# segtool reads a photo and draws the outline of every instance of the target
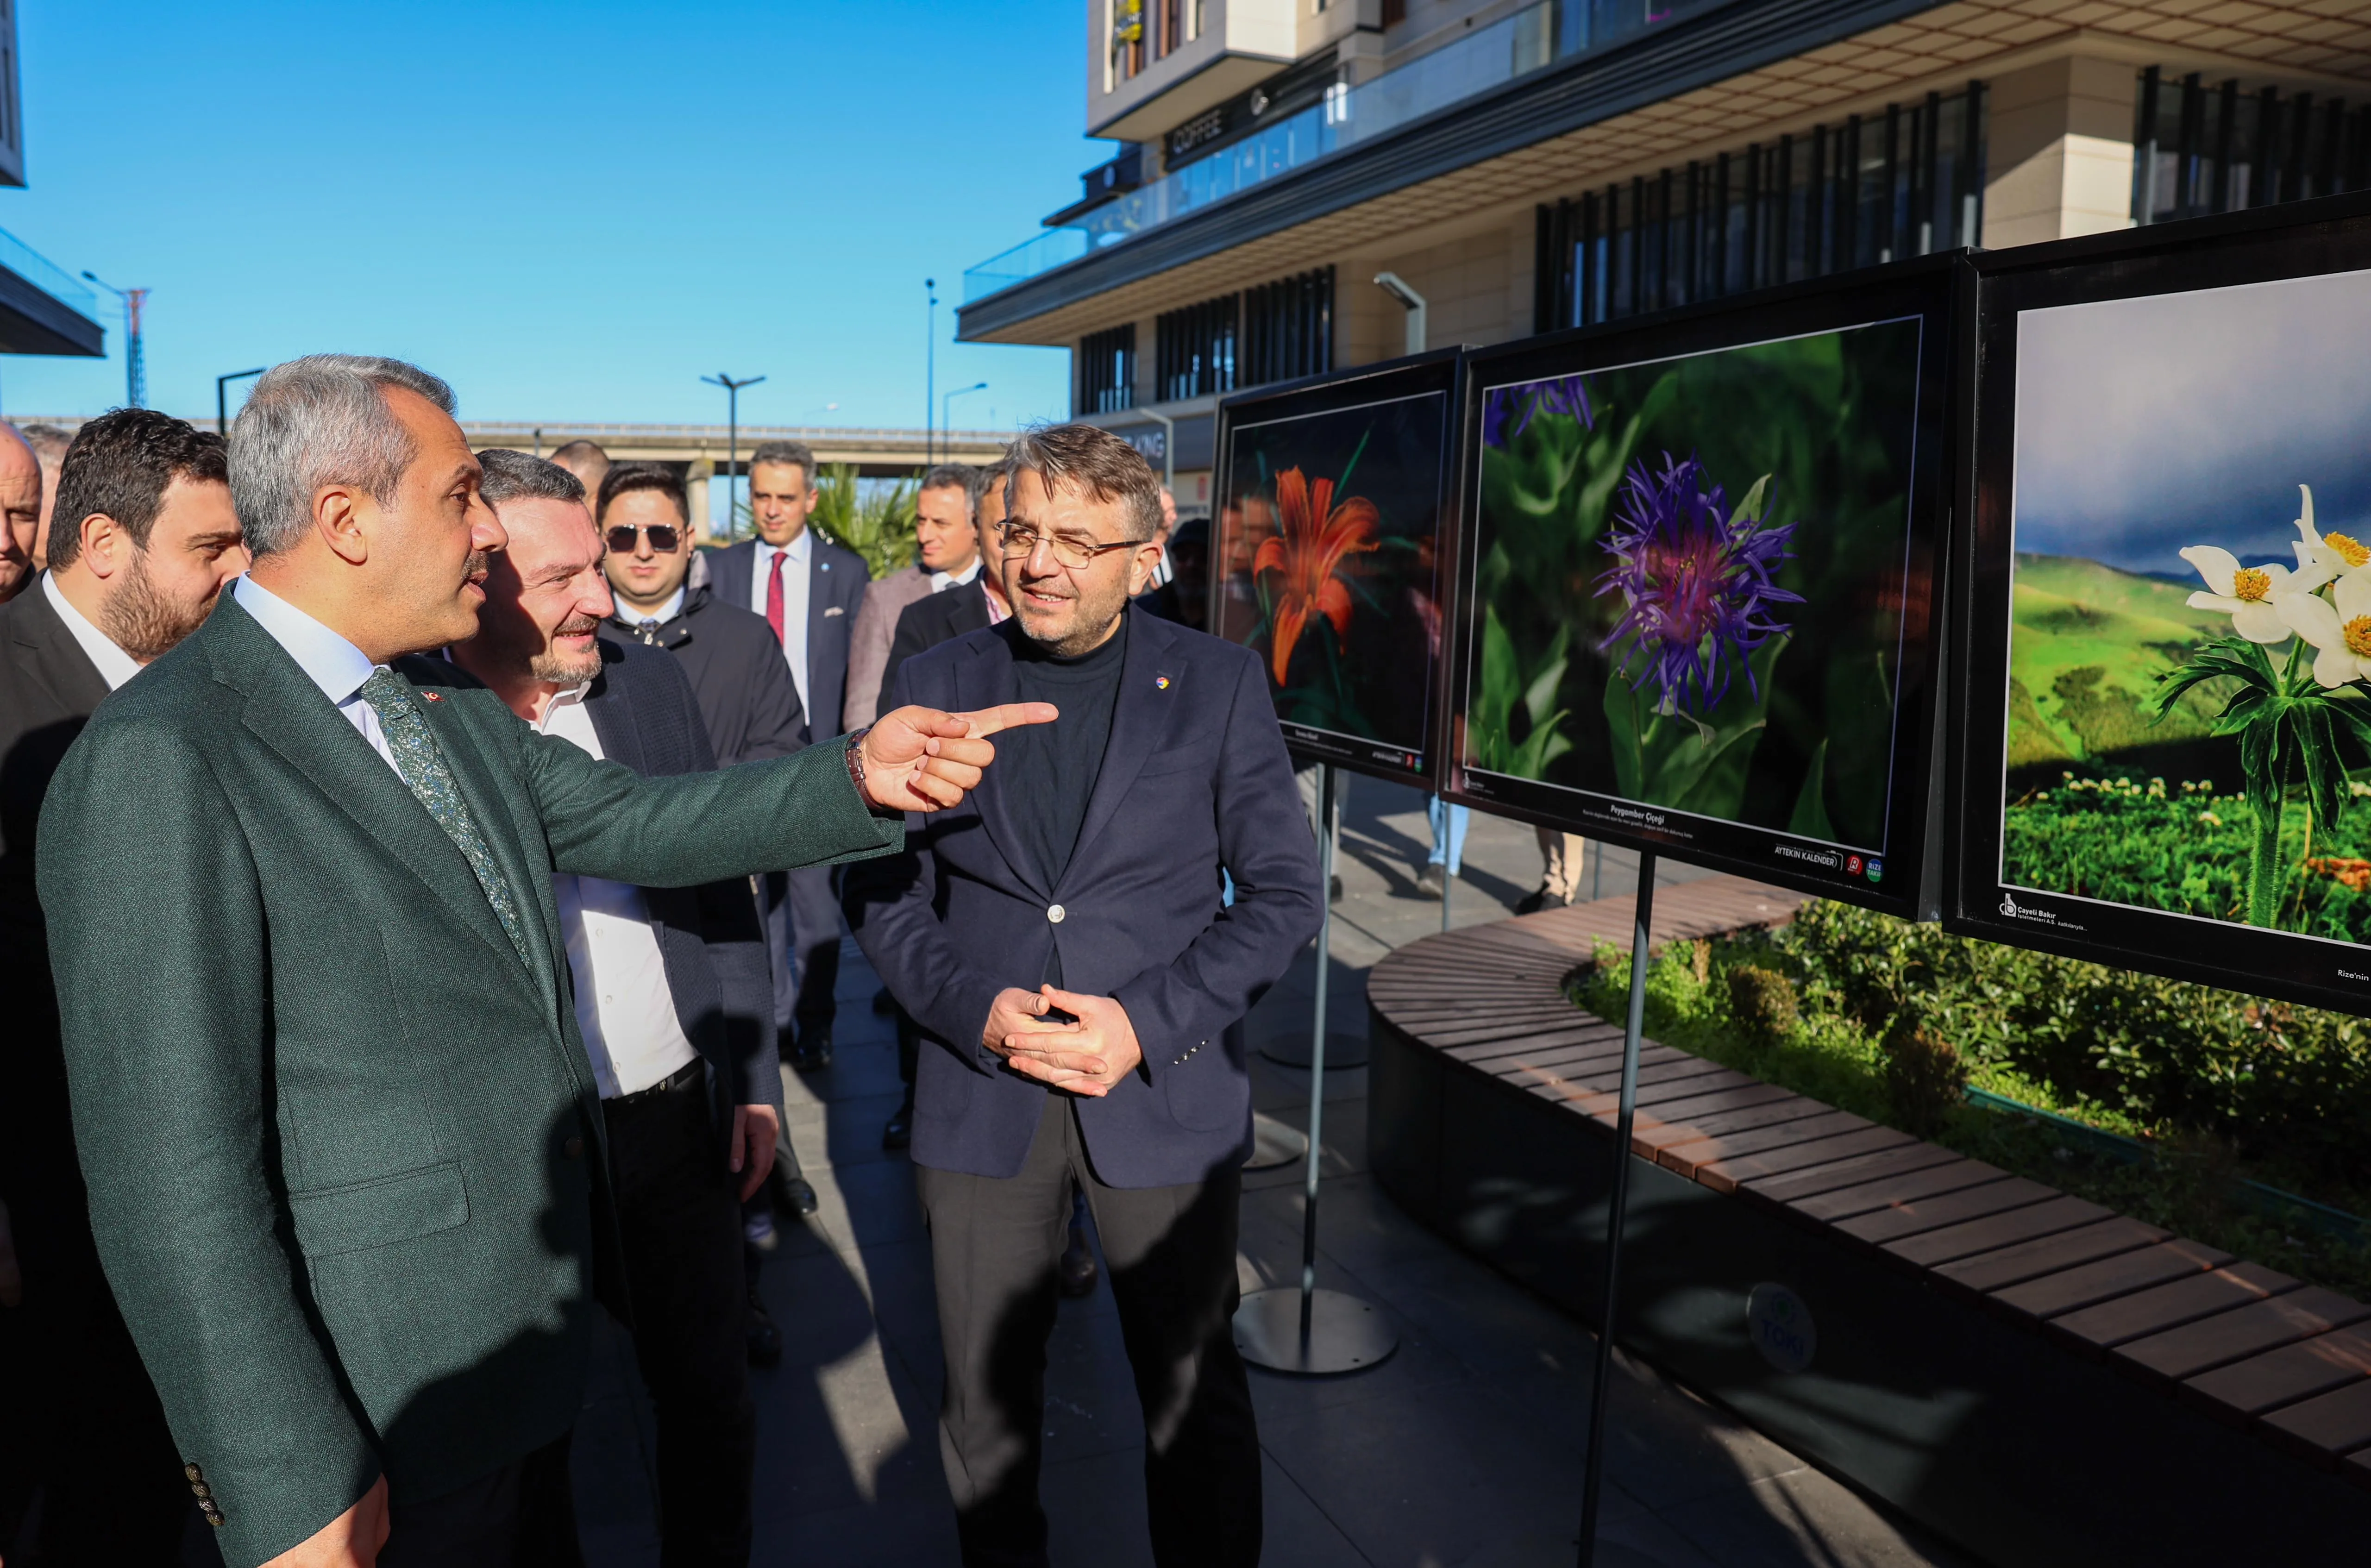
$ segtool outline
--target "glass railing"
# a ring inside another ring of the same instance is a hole
[[[98,314],[96,297],[92,290],[6,231],[0,229],[0,264],[87,319],[97,322]]]
[[[1482,95],[1556,61],[1603,50],[1658,26],[1717,8],[1722,0],[1544,0],[1358,86],[1335,86],[1322,101],[966,271],[964,300],[970,303],[1189,214],[1343,148],[1383,135],[1445,107]]]

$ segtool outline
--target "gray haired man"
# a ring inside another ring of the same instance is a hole
[[[883,852],[902,841],[902,814],[958,802],[993,754],[983,735],[1051,711],[956,716],[900,709],[859,741],[723,771],[647,778],[526,724],[492,692],[444,660],[415,656],[474,635],[491,555],[506,545],[442,381],[399,361],[323,354],[282,364],[259,380],[230,439],[232,496],[254,566],[204,626],[99,707],[57,771],[41,815],[38,862],[75,1125],[100,1261],[162,1401],[190,1483],[231,1568],[514,1565],[566,1539],[566,1487],[556,1455],[581,1405],[593,1296],[624,1302],[597,1087],[573,1009],[553,872],[669,888]]]
[[[711,585],[722,602],[745,606],[766,618],[784,655],[814,741],[826,739],[842,710],[850,670],[850,633],[868,593],[869,571],[862,559],[839,544],[819,538],[807,525],[817,500],[815,456],[803,442],[775,441],[760,444],[748,458],[749,499],[757,536],[709,554]],[[777,931],[777,1026],[785,1036],[785,1055],[800,1071],[817,1071],[830,1065],[842,918],[829,870],[816,868],[788,875],[786,889],[769,888],[769,917]]]

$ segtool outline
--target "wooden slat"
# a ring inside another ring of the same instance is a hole
[[[2119,1215],[2091,1225],[1938,1266],[1936,1276],[1947,1286],[1978,1295],[2033,1280],[2169,1240],[2170,1232]]]
[[[1659,1162],[1681,1174],[1693,1175],[1707,1165],[1766,1155],[1788,1147],[1827,1140],[1840,1135],[1865,1131],[1871,1124],[1846,1113],[1828,1110],[1819,1115],[1749,1130],[1731,1136],[1705,1137],[1695,1142],[1671,1145],[1660,1150]]]
[[[2125,1332],[2143,1320],[2137,1311],[2121,1323],[2112,1309],[2123,1302],[2057,1320],[2060,1329],[2098,1313],[2100,1325],[2118,1336],[2112,1346],[2117,1361],[2157,1380],[2178,1381],[2296,1341],[2362,1320],[2371,1310],[2324,1288],[2307,1286],[2258,1265],[2241,1263],[2145,1294],[2176,1301],[2185,1291],[2191,1297],[2189,1316],[2176,1325],[2142,1335]],[[2213,1297],[2210,1287],[2235,1277],[2261,1283],[2267,1299],[2249,1301],[2235,1291]],[[2215,1306],[2201,1310],[2199,1305],[2213,1300]]]
[[[2111,1216],[2111,1212],[2094,1203],[2064,1195],[1962,1224],[1920,1232],[1885,1244],[1883,1251],[1907,1262],[1927,1268],[2088,1225]]]
[[[1816,1168],[1753,1178],[1738,1190],[1751,1200],[1782,1207],[1799,1196],[1855,1184],[1881,1176],[1957,1160],[1964,1157],[1938,1146],[1916,1141]]]
[[[1725,1090],[1661,1108],[1670,1136],[1658,1141],[1665,1145],[1736,1134],[1807,1119],[1828,1112],[1825,1104],[1766,1084],[1754,1089]]]
[[[1860,1129],[1824,1138],[1699,1166],[1686,1174],[1718,1192],[1733,1192],[1739,1183],[1752,1177],[1809,1167],[1916,1141],[1892,1129],[1864,1124]],[[1671,1151],[1665,1151],[1664,1163],[1671,1164]]]
[[[2260,1427],[2272,1443],[2311,1463],[2336,1471],[2344,1455],[2371,1446],[2371,1378],[2264,1415]]]
[[[1896,1205],[1835,1223],[1834,1228],[1843,1234],[1875,1246],[2041,1203],[2059,1195],[2054,1190],[2028,1180],[2002,1175],[1975,1185],[1915,1202]]]
[[[1836,1223],[1909,1204],[1932,1199],[2004,1179],[2007,1173],[1979,1160],[1965,1159],[1802,1197],[1788,1205],[1804,1217]]]
[[[2172,1239],[2161,1245],[2106,1257],[2095,1262],[1995,1289],[1990,1302],[2014,1315],[2045,1320],[2229,1263],[2232,1254],[2189,1240]],[[1942,1272],[1980,1269],[1983,1258],[1946,1266]]]
[[[2259,1416],[2371,1377],[2371,1338],[2359,1330],[2341,1329],[2209,1371],[2182,1383],[2179,1390],[2183,1400],[2199,1405],[2220,1421],[2244,1428]]]

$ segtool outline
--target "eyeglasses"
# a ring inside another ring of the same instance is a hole
[[[613,552],[626,555],[634,551],[637,534],[646,533],[652,548],[657,554],[672,553],[678,548],[683,534],[676,525],[653,525],[639,526],[613,525],[606,534],[607,548]]]
[[[1109,551],[1139,548],[1140,541],[1126,540],[1113,543],[1087,545],[1057,536],[1042,535],[1038,530],[1025,525],[1008,523],[1001,527],[1001,549],[1005,559],[1015,559],[1030,557],[1042,538],[1059,565],[1074,570],[1085,567],[1101,555]]]

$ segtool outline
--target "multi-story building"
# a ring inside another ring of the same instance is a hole
[[[1389,358],[1415,345],[1482,344],[1969,243],[1999,248],[2364,187],[2371,172],[2371,7],[2358,0],[1087,0],[1085,131],[1120,145],[1035,237],[968,271],[959,322],[964,340],[1070,347],[1075,414],[1120,431],[1174,472],[1183,505],[1207,504],[1216,397],[1261,383]]]

